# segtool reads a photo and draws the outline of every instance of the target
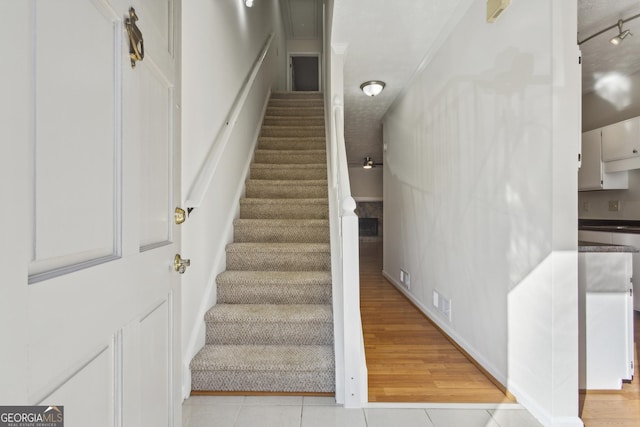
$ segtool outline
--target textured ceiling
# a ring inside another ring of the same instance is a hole
[[[593,91],[597,82],[605,79],[613,73],[624,75],[632,74],[640,70],[640,17],[630,22],[624,24],[623,29],[630,29],[633,35],[626,38],[621,45],[615,46],[608,41],[619,33],[617,27],[590,40],[581,45],[583,60],[582,75],[583,93]],[[578,40],[583,40],[590,36],[607,27],[617,24],[618,19],[625,19],[640,13],[640,0],[578,0]]]
[[[377,162],[382,161],[382,139],[381,120],[387,110],[404,89],[438,40],[450,31],[452,21],[467,7],[471,0],[335,0],[332,43],[346,46],[344,77],[345,133],[348,160],[353,165],[362,164],[364,156],[370,156]],[[608,40],[617,34],[617,29],[613,29],[581,45],[583,59],[583,93],[592,91],[597,81],[610,73],[631,74],[640,70],[640,18],[623,25],[636,35],[627,37],[620,46],[612,46]],[[578,0],[578,40],[582,40],[604,28],[616,24],[618,20],[640,13],[640,0]],[[321,37],[321,16],[322,0],[281,0],[286,30],[289,39],[312,39]],[[371,98],[364,95],[359,88],[361,83],[372,79],[385,81],[387,86],[381,95]]]
[[[446,26],[461,0],[353,0],[335,2],[332,43],[347,45],[344,74],[345,134],[348,162],[361,165],[365,156],[370,156],[377,162],[382,162],[382,139],[381,118],[412,77],[432,46]],[[368,80],[383,80],[387,86],[380,96],[366,97],[360,89],[360,84]]]

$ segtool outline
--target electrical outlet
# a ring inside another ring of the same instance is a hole
[[[620,210],[619,207],[619,201],[617,200],[610,200],[608,203],[608,210],[614,212],[616,212]]]
[[[451,311],[451,300],[443,296],[437,291],[434,290],[432,293],[432,303],[434,307],[440,313],[450,322],[452,318]]]
[[[410,277],[409,273],[401,269],[400,272],[400,283],[406,287],[408,290],[410,287]]]
[[[590,205],[588,201],[584,201],[582,207],[584,212],[588,212],[590,207]]]

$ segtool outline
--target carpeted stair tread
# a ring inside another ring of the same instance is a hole
[[[206,345],[191,362],[192,378],[192,389],[198,390],[249,391],[284,392],[334,392],[335,371],[333,345],[316,346],[284,346],[220,345]]]
[[[332,311],[330,305],[312,304],[217,304],[207,311],[205,318],[205,322],[241,322],[264,323],[297,323],[306,322],[307,324],[320,323],[332,323]]]
[[[307,98],[316,99],[323,99],[324,95],[323,92],[315,91],[273,91],[271,94],[271,99],[309,99]]]
[[[326,160],[326,150],[269,150],[257,149],[255,152],[254,161],[258,163],[285,164],[316,164]]]
[[[234,242],[262,242],[285,243],[329,243],[329,225],[328,220],[318,219],[249,219],[239,218],[234,221]]]
[[[265,150],[326,150],[326,141],[324,137],[260,137],[258,143],[258,149]],[[324,162],[322,164],[326,166]]]
[[[237,304],[331,304],[332,280],[330,271],[272,271],[226,271],[215,277],[218,289],[217,298],[218,303]]]
[[[297,99],[293,98],[272,98],[269,103],[269,106],[274,107],[287,107],[291,108],[295,107],[297,108],[322,107],[324,104],[323,99],[319,98],[304,99],[304,98]]]
[[[283,137],[322,137],[325,133],[325,126],[311,126],[307,125],[301,126],[276,126],[262,125],[260,136]]]
[[[246,181],[246,197],[253,198],[288,198],[305,199],[310,197],[319,198],[328,196],[328,188],[326,180],[256,180],[250,179]]]
[[[232,253],[241,252],[246,254],[251,253],[272,253],[272,254],[293,252],[302,253],[314,253],[319,252],[326,253],[330,253],[330,245],[326,243],[253,243],[231,243],[226,246],[227,253]]]
[[[221,344],[284,345],[330,345],[333,341],[332,309],[330,305],[314,304],[223,304],[219,303],[210,309],[205,316],[207,327],[206,344]]]
[[[225,346],[207,345],[203,350],[191,363],[191,369],[195,371],[212,370],[259,371],[278,371],[283,370],[295,372],[316,372],[334,369],[333,352],[333,347],[328,345],[314,346],[273,346],[231,345]]]
[[[232,243],[226,246],[227,270],[274,271],[282,270],[287,271],[329,271],[331,266],[330,257],[330,245],[326,243]]]
[[[267,219],[271,218],[292,219],[328,219],[328,201],[326,198],[314,199],[275,199],[253,198],[244,198],[240,200],[240,218],[251,219]]]
[[[320,106],[276,106],[270,105],[267,109],[266,114],[272,116],[289,116],[304,117],[311,116],[320,117],[320,116],[324,117],[324,107]]]
[[[309,179],[327,179],[327,171],[326,164],[269,164],[265,163],[259,164],[255,163],[251,165],[250,174],[250,179],[287,179],[291,180],[296,179],[304,180]]]
[[[216,282],[220,285],[228,284],[239,285],[244,284],[253,286],[272,285],[277,285],[285,283],[302,286],[311,285],[331,285],[332,282],[331,273],[327,271],[277,271],[273,272],[261,271],[225,271],[217,276]]]
[[[324,126],[324,117],[320,116],[290,116],[270,115],[266,115],[263,121],[263,125],[268,126]]]

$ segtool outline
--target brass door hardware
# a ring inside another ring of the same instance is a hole
[[[190,259],[182,259],[180,255],[181,254],[176,254],[174,258],[174,270],[179,273],[183,275],[189,265],[190,267]]]
[[[129,55],[131,59],[131,65],[134,69],[136,65],[136,61],[142,61],[144,57],[144,43],[142,34],[139,28],[137,27],[136,22],[138,18],[133,7],[129,8],[129,18],[126,18],[125,23],[129,39]]]
[[[186,212],[182,209],[180,207],[176,207],[175,209],[174,216],[175,223],[179,225],[185,222],[187,217]]]

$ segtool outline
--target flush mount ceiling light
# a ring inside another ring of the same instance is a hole
[[[372,97],[380,94],[386,85],[385,83],[381,81],[372,80],[362,83],[360,86],[361,90],[368,96]]]
[[[251,8],[253,6],[254,0],[244,0],[244,2],[245,6]]]
[[[633,35],[628,29],[623,31],[622,27],[624,22],[622,21],[624,20],[619,20],[618,23],[619,34],[616,36],[610,39],[610,43],[615,44],[613,45],[618,45],[629,35]]]
[[[578,46],[608,31],[617,27],[619,32],[619,34],[610,39],[610,43],[615,45],[619,45],[628,35],[633,35],[630,30],[623,30],[623,24],[633,20],[640,17],[640,13],[625,19],[619,19],[617,23],[605,28],[602,30],[586,38],[581,41],[578,41]]]

